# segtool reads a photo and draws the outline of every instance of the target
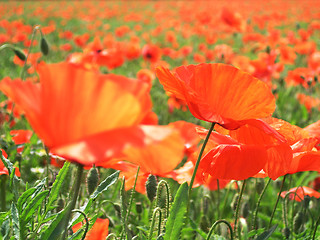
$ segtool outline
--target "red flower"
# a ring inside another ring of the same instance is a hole
[[[291,192],[289,199],[293,200],[293,199],[298,202],[301,202],[301,200],[304,200],[304,196],[308,196],[318,198],[320,198],[320,193],[313,189],[305,186],[301,186],[303,187],[298,187],[292,188],[288,191],[281,192],[281,197],[283,198],[286,196],[287,192]],[[294,195],[296,194],[297,196]]]
[[[265,83],[238,69],[228,65],[222,64],[202,64],[198,65],[193,65],[178,67],[173,75],[168,69],[161,67],[157,68],[156,73],[161,83],[167,91],[171,92],[178,98],[187,102],[189,109],[194,116],[199,119],[210,122],[215,122],[227,128],[233,129],[237,128],[243,124],[245,120],[270,116],[273,112],[275,108],[275,100],[269,88]]]
[[[148,85],[140,81],[115,75],[104,75],[82,69],[68,63],[50,64],[43,64],[38,68],[41,83],[37,84],[27,81],[5,79],[0,82],[0,89],[16,103],[25,113],[27,119],[37,134],[52,151],[52,152],[85,165],[89,165],[116,155],[121,152],[124,147],[131,144],[143,145],[143,131],[137,126],[150,111],[151,105]]]
[[[98,218],[95,222],[93,226],[88,232],[85,238],[85,240],[105,240],[108,235],[109,219],[104,219]],[[84,224],[80,222],[72,227],[73,232],[77,232],[83,225]]]

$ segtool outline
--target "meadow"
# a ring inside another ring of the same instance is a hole
[[[320,2],[315,0],[299,1],[272,1],[234,0],[224,1],[7,1],[0,4],[0,220],[0,239],[62,239],[167,239],[255,239],[320,239],[319,227],[320,221],[320,118]]]

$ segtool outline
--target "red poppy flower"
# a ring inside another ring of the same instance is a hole
[[[168,69],[161,67],[157,68],[156,73],[161,83],[167,91],[171,92],[179,99],[186,101],[191,112],[195,117],[208,122],[215,122],[227,128],[233,129],[237,128],[243,124],[245,120],[270,116],[273,112],[275,108],[275,100],[269,88],[265,83],[242,71],[229,65],[221,64],[202,64],[198,65],[193,65],[178,67],[173,75]]]
[[[153,63],[156,62],[161,59],[161,54],[162,56],[161,49],[156,45],[150,44],[146,44],[142,49],[142,54],[143,58],[147,61],[149,61]]]
[[[101,240],[106,239],[106,238],[108,235],[109,219],[104,219],[98,218],[95,222],[93,226],[88,232],[85,238],[85,240]],[[72,227],[72,231],[75,232],[77,232],[83,225],[84,224],[80,222]]]
[[[320,193],[313,189],[305,186],[301,186],[303,187],[299,187],[291,188],[289,191],[285,191],[281,193],[281,197],[284,198],[287,193],[287,192],[291,192],[289,199],[293,200],[293,199],[298,202],[301,202],[301,200],[304,200],[304,196],[308,196],[318,198],[320,198]],[[294,195],[296,194],[297,196]]]
[[[140,81],[115,75],[104,75],[82,69],[67,63],[40,65],[38,71],[40,78],[40,84],[36,84],[26,81],[5,79],[0,82],[0,89],[16,103],[25,113],[27,119],[37,134],[52,151],[65,157],[85,165],[92,164],[104,158],[112,157],[130,143],[143,145],[143,131],[136,127],[150,110],[151,104],[148,85]]]

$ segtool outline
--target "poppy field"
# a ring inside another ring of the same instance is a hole
[[[0,240],[25,239],[57,240],[72,239],[101,240],[110,239],[240,239],[244,240],[287,239],[320,239],[320,31],[320,2],[315,0],[299,1],[270,1],[66,1],[2,2],[0,6],[0,132]]]

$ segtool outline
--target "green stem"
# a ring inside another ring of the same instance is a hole
[[[81,164],[77,164],[77,168],[76,177],[73,188],[72,189],[73,194],[72,195],[71,201],[69,202],[69,206],[68,211],[66,214],[65,223],[63,237],[62,239],[66,239],[68,231],[68,226],[69,220],[71,216],[72,211],[75,207],[78,195],[79,195],[81,183],[84,168]]]
[[[233,233],[232,228],[229,222],[223,219],[219,219],[221,220],[216,221],[212,226],[210,229],[210,230],[207,236],[206,240],[209,240],[213,232],[215,227],[219,224],[221,223],[225,223],[229,229],[230,233],[230,239],[233,240]]]
[[[287,175],[284,175],[281,185],[278,195],[275,206],[274,207],[273,212],[272,212],[268,227],[268,229],[270,229],[274,215],[279,201],[281,194],[281,193],[283,189],[285,180]]]
[[[117,236],[113,233],[111,233],[107,236],[106,240],[112,239],[111,238],[112,236],[112,238],[117,240]]]
[[[224,214],[227,204],[227,202],[230,191],[232,185],[230,183],[229,186],[225,195],[224,199],[223,203],[224,201],[223,210],[222,208],[221,216],[224,216]]]
[[[31,42],[26,55],[26,60],[24,62],[23,68],[22,68],[20,76],[21,80],[25,79],[24,78],[24,74],[26,70],[27,61],[30,54],[34,39],[36,31],[40,29],[39,26],[35,26],[37,27],[34,27],[31,38]]]
[[[7,175],[1,175],[0,178],[1,197],[1,210],[2,212],[6,212],[6,185]]]
[[[267,188],[271,181],[271,178],[269,178],[268,182],[267,182],[262,191],[260,195],[259,196],[256,206],[254,213],[252,226],[252,230],[256,229],[257,227],[257,220],[258,210],[263,196]]]
[[[234,227],[234,231],[237,235],[237,223],[239,215],[239,213],[241,201],[245,187],[246,183],[246,180],[244,180],[240,191],[238,202],[236,207],[235,218]]]
[[[128,219],[131,209],[131,208],[133,201],[135,190],[137,181],[140,168],[140,165],[137,170],[137,171],[134,184],[133,188],[131,192],[131,195],[128,208],[127,211],[127,213],[125,218],[125,222],[127,223]]]
[[[221,218],[220,217],[220,188],[219,179],[215,180],[217,181],[217,217],[218,215],[217,219]]]
[[[159,214],[159,220],[158,233],[160,233],[160,230],[159,230],[161,227],[161,219],[162,215],[161,210],[159,207],[156,207],[154,210],[151,224],[149,232],[149,235],[148,240],[151,240],[152,238],[154,225],[155,223],[157,211]]]
[[[212,131],[213,131],[215,124],[216,123],[212,122],[211,126],[208,132],[201,149],[197,160],[195,165],[192,177],[190,182],[189,191],[189,200],[191,196],[192,187],[194,182],[198,167],[199,167],[200,161],[205,148],[210,136]]]
[[[86,222],[86,224],[85,231],[81,239],[82,240],[84,240],[88,231],[89,227],[89,221],[85,213],[80,210],[76,209],[71,212],[77,212],[83,215]]]

